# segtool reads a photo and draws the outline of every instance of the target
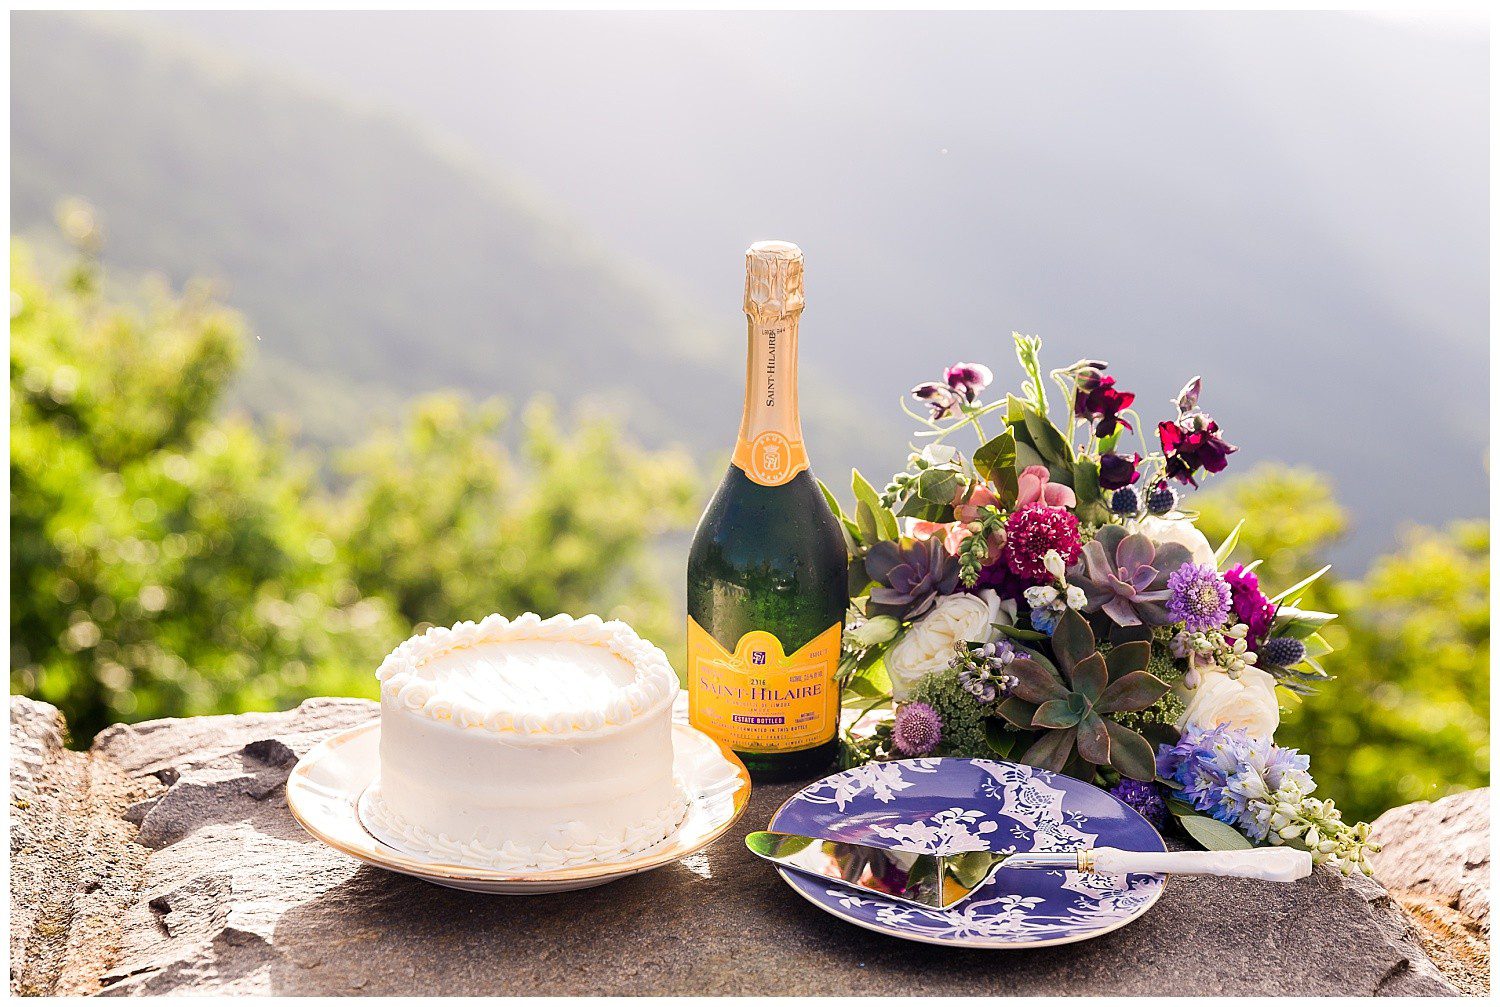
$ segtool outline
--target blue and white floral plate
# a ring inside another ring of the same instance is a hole
[[[936,854],[986,849],[997,851],[1065,851],[1101,846],[1137,851],[1164,851],[1159,833],[1135,811],[1099,787],[1037,768],[1007,762],[977,759],[930,758],[867,764],[810,784],[776,811],[770,829]],[[1077,942],[1117,930],[1146,912],[1164,892],[1163,875],[1101,875],[1001,868],[987,883],[955,908],[944,911],[902,906],[785,869],[777,869],[792,888],[813,904],[858,926],[897,937],[934,944],[986,948],[1028,948]]]

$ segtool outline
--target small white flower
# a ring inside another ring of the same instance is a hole
[[[1065,564],[1059,552],[1054,549],[1047,552],[1043,559],[1045,569],[1057,580],[1062,580],[1066,572]]]
[[[1058,599],[1058,593],[1055,588],[1043,585],[1029,588],[1023,594],[1031,608],[1043,608],[1049,606]]]
[[[1082,589],[1075,585],[1070,585],[1067,589],[1066,595],[1068,607],[1076,610],[1080,610],[1084,609],[1087,603],[1087,598]]]

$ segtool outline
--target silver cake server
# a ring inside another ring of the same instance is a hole
[[[1309,876],[1312,866],[1311,854],[1284,846],[1231,851],[1139,852],[1104,847],[1074,851],[1002,853],[975,851],[940,856],[771,831],[759,831],[746,836],[746,845],[753,854],[782,867],[831,881],[894,901],[931,909],[949,909],[965,900],[1000,867],[1045,870],[1074,870],[1086,873],[1208,875],[1249,878],[1286,883]]]

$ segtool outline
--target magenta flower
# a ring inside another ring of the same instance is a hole
[[[934,421],[946,418],[962,403],[974,403],[980,393],[992,383],[993,375],[990,369],[983,364],[960,362],[945,368],[942,382],[925,382],[914,387],[911,391],[912,395],[929,406]]]
[[[933,421],[941,420],[949,416],[962,400],[958,394],[946,383],[934,382],[925,382],[912,388],[910,394],[930,407]]]
[[[1074,406],[1074,417],[1094,422],[1094,434],[1099,437],[1105,437],[1115,432],[1117,426],[1133,430],[1128,421],[1120,418],[1118,414],[1128,409],[1134,402],[1135,393],[1118,391],[1115,387],[1115,378],[1090,369],[1080,373],[1077,379]]]
[[[1258,577],[1240,563],[1223,572],[1223,577],[1230,587],[1233,613],[1237,622],[1244,623],[1249,629],[1247,644],[1251,650],[1257,650],[1266,640],[1278,608],[1269,601],[1259,588]]]
[[[965,400],[971,403],[977,399],[979,394],[993,382],[993,375],[990,369],[983,364],[959,362],[945,369],[944,381],[955,392],[964,396]]]
[[[1004,558],[1011,572],[1040,584],[1051,579],[1044,562],[1047,553],[1056,549],[1066,566],[1078,560],[1082,547],[1077,517],[1065,509],[1035,503],[1017,509],[1007,520]]]
[[[1115,453],[1105,453],[1099,457],[1100,476],[1098,481],[1102,490],[1116,490],[1133,484],[1140,479],[1141,475],[1138,467],[1142,457],[1137,453],[1128,456]]]

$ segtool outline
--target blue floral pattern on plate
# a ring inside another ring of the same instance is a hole
[[[781,807],[770,822],[771,829],[937,854],[986,849],[1004,852],[1063,851],[1102,846],[1141,851],[1165,850],[1160,834],[1135,811],[1099,787],[1044,770],[1008,762],[979,759],[930,758],[866,764],[810,784]],[[1015,948],[1067,943],[1114,931],[1144,913],[1164,891],[1163,875],[1086,875],[1071,871],[1001,870],[955,909],[943,911],[907,907],[784,869],[779,871],[793,889],[822,909],[868,929],[916,941],[974,947]]]

